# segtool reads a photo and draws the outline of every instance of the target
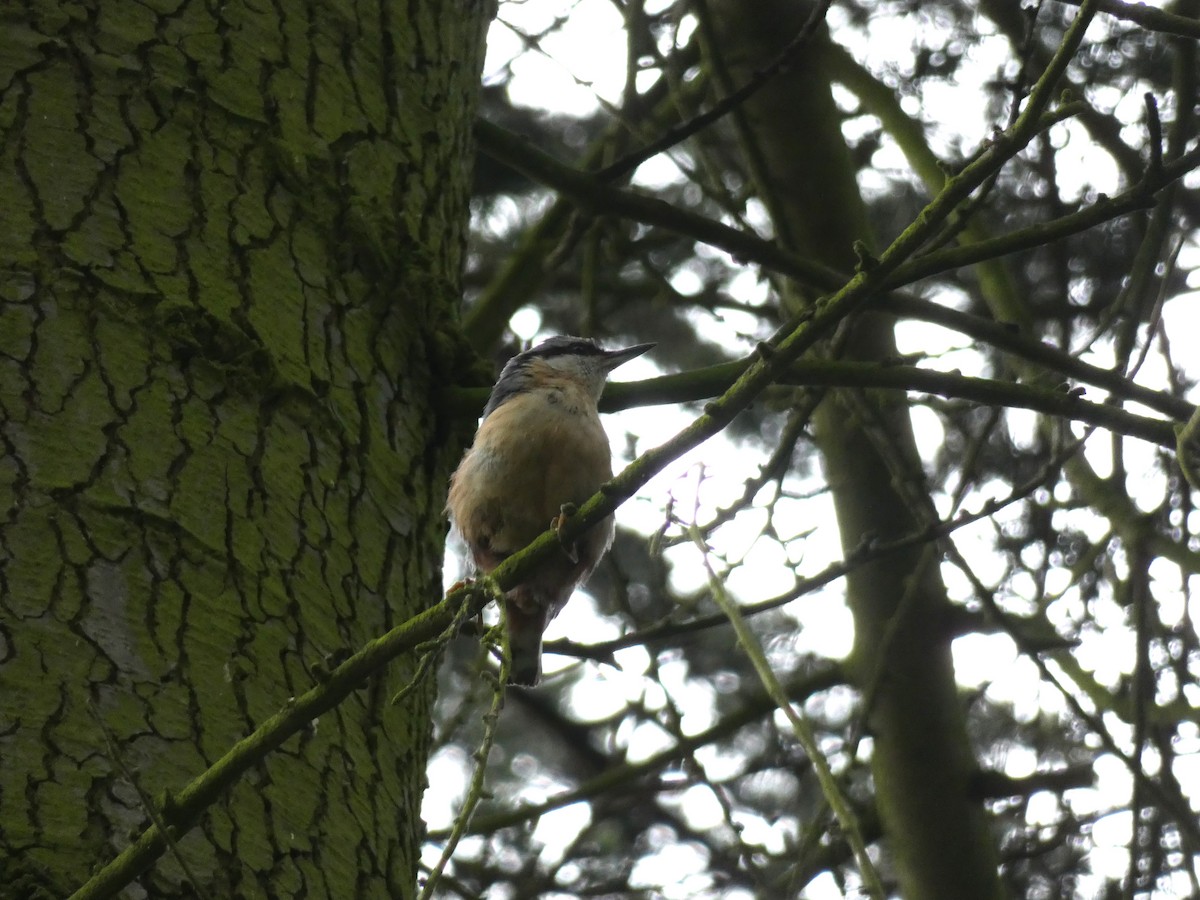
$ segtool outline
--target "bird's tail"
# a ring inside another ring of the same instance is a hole
[[[524,686],[535,686],[541,678],[541,659],[542,635],[547,623],[548,607],[520,587],[508,594],[506,604],[511,660],[509,683]]]

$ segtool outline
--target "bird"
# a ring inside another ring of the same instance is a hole
[[[590,339],[562,335],[551,337],[510,359],[493,387],[475,437],[450,480],[446,510],[467,545],[476,568],[486,574],[561,519],[566,511],[587,501],[612,475],[610,446],[597,409],[609,373],[655,346],[652,342],[609,351]],[[589,575],[612,543],[615,523],[610,515],[538,568],[527,580],[508,591],[504,599],[511,657],[509,684],[533,687],[541,678],[541,637],[548,623],[563,609],[577,585]]]

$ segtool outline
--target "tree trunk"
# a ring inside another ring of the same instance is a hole
[[[857,632],[852,671],[866,702],[878,810],[903,896],[925,900],[1000,897],[996,850],[979,803],[968,796],[968,785],[975,768],[952,666],[949,629],[944,625],[949,604],[934,555],[918,547],[855,569],[848,579],[848,597]],[[793,250],[850,273],[855,265],[854,241],[873,242],[822,58],[830,37],[822,27],[786,72],[772,80],[736,114],[780,240]],[[841,392],[825,399],[813,418],[846,552],[872,540],[885,542],[921,531],[931,510],[903,394]],[[719,1],[711,5],[715,29],[719,36],[717,66],[725,68],[733,85],[742,85],[778,55],[801,27],[809,5],[778,1],[749,4]],[[845,355],[862,359],[882,359],[897,354],[889,322],[869,314],[859,317],[846,343]]]
[[[151,811],[286,701],[311,686],[328,661],[424,608],[440,594],[446,479],[461,450],[438,412],[436,390],[456,371],[456,320],[468,188],[470,133],[487,14],[480,3],[94,5],[86,9],[37,0],[6,9],[0,29],[0,771],[0,879],[24,894],[65,895],[149,823]],[[415,669],[411,660],[348,700],[269,758],[140,882],[151,897],[194,896],[193,878],[208,897],[408,897],[414,890],[433,687],[430,680],[395,707],[389,700]]]

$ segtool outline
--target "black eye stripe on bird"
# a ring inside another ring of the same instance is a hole
[[[612,477],[610,448],[596,408],[609,372],[655,346],[643,344],[609,352],[591,340],[557,335],[509,360],[492,391],[474,441],[451,478],[447,510],[468,545],[477,569],[489,573],[506,557],[526,546],[560,516],[564,504],[581,505]],[[614,524],[611,516],[584,534],[573,547],[543,564],[528,581],[507,592],[505,599],[512,655],[511,684],[535,685],[541,676],[541,637],[546,626],[562,609],[578,584],[591,572],[613,540]]]

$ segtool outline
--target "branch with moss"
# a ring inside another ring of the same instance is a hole
[[[131,844],[71,895],[72,900],[93,900],[115,896],[150,866],[168,849],[169,840],[177,840],[195,826],[208,808],[254,766],[366,683],[367,679],[400,654],[417,651],[442,635],[466,610],[477,611],[494,595],[494,582],[484,579],[452,590],[440,603],[373,640],[324,676],[314,687],[287,703],[177,794],[167,794],[159,804],[159,816],[170,832],[169,838],[157,823],[145,829]]]
[[[996,407],[1027,409],[1097,426],[1172,449],[1176,444],[1175,422],[1131,413],[1116,406],[1084,400],[1080,389],[1061,386],[1050,388],[938,371],[897,363],[852,362],[824,360],[798,360],[778,376],[777,385],[876,388],[920,392]],[[630,407],[695,401],[718,395],[754,364],[753,358],[678,374],[661,376],[625,385],[614,384],[606,391],[604,409],[608,411]],[[487,391],[475,389],[456,390],[454,402],[465,408],[481,405]]]
[[[1100,0],[1098,7],[1099,11],[1122,20],[1136,23],[1147,30],[1164,33],[1186,38],[1200,39],[1200,22],[1192,18],[1160,10],[1142,3],[1126,3],[1119,0]],[[1081,0],[1058,0],[1060,3],[1077,6],[1081,5]]]

